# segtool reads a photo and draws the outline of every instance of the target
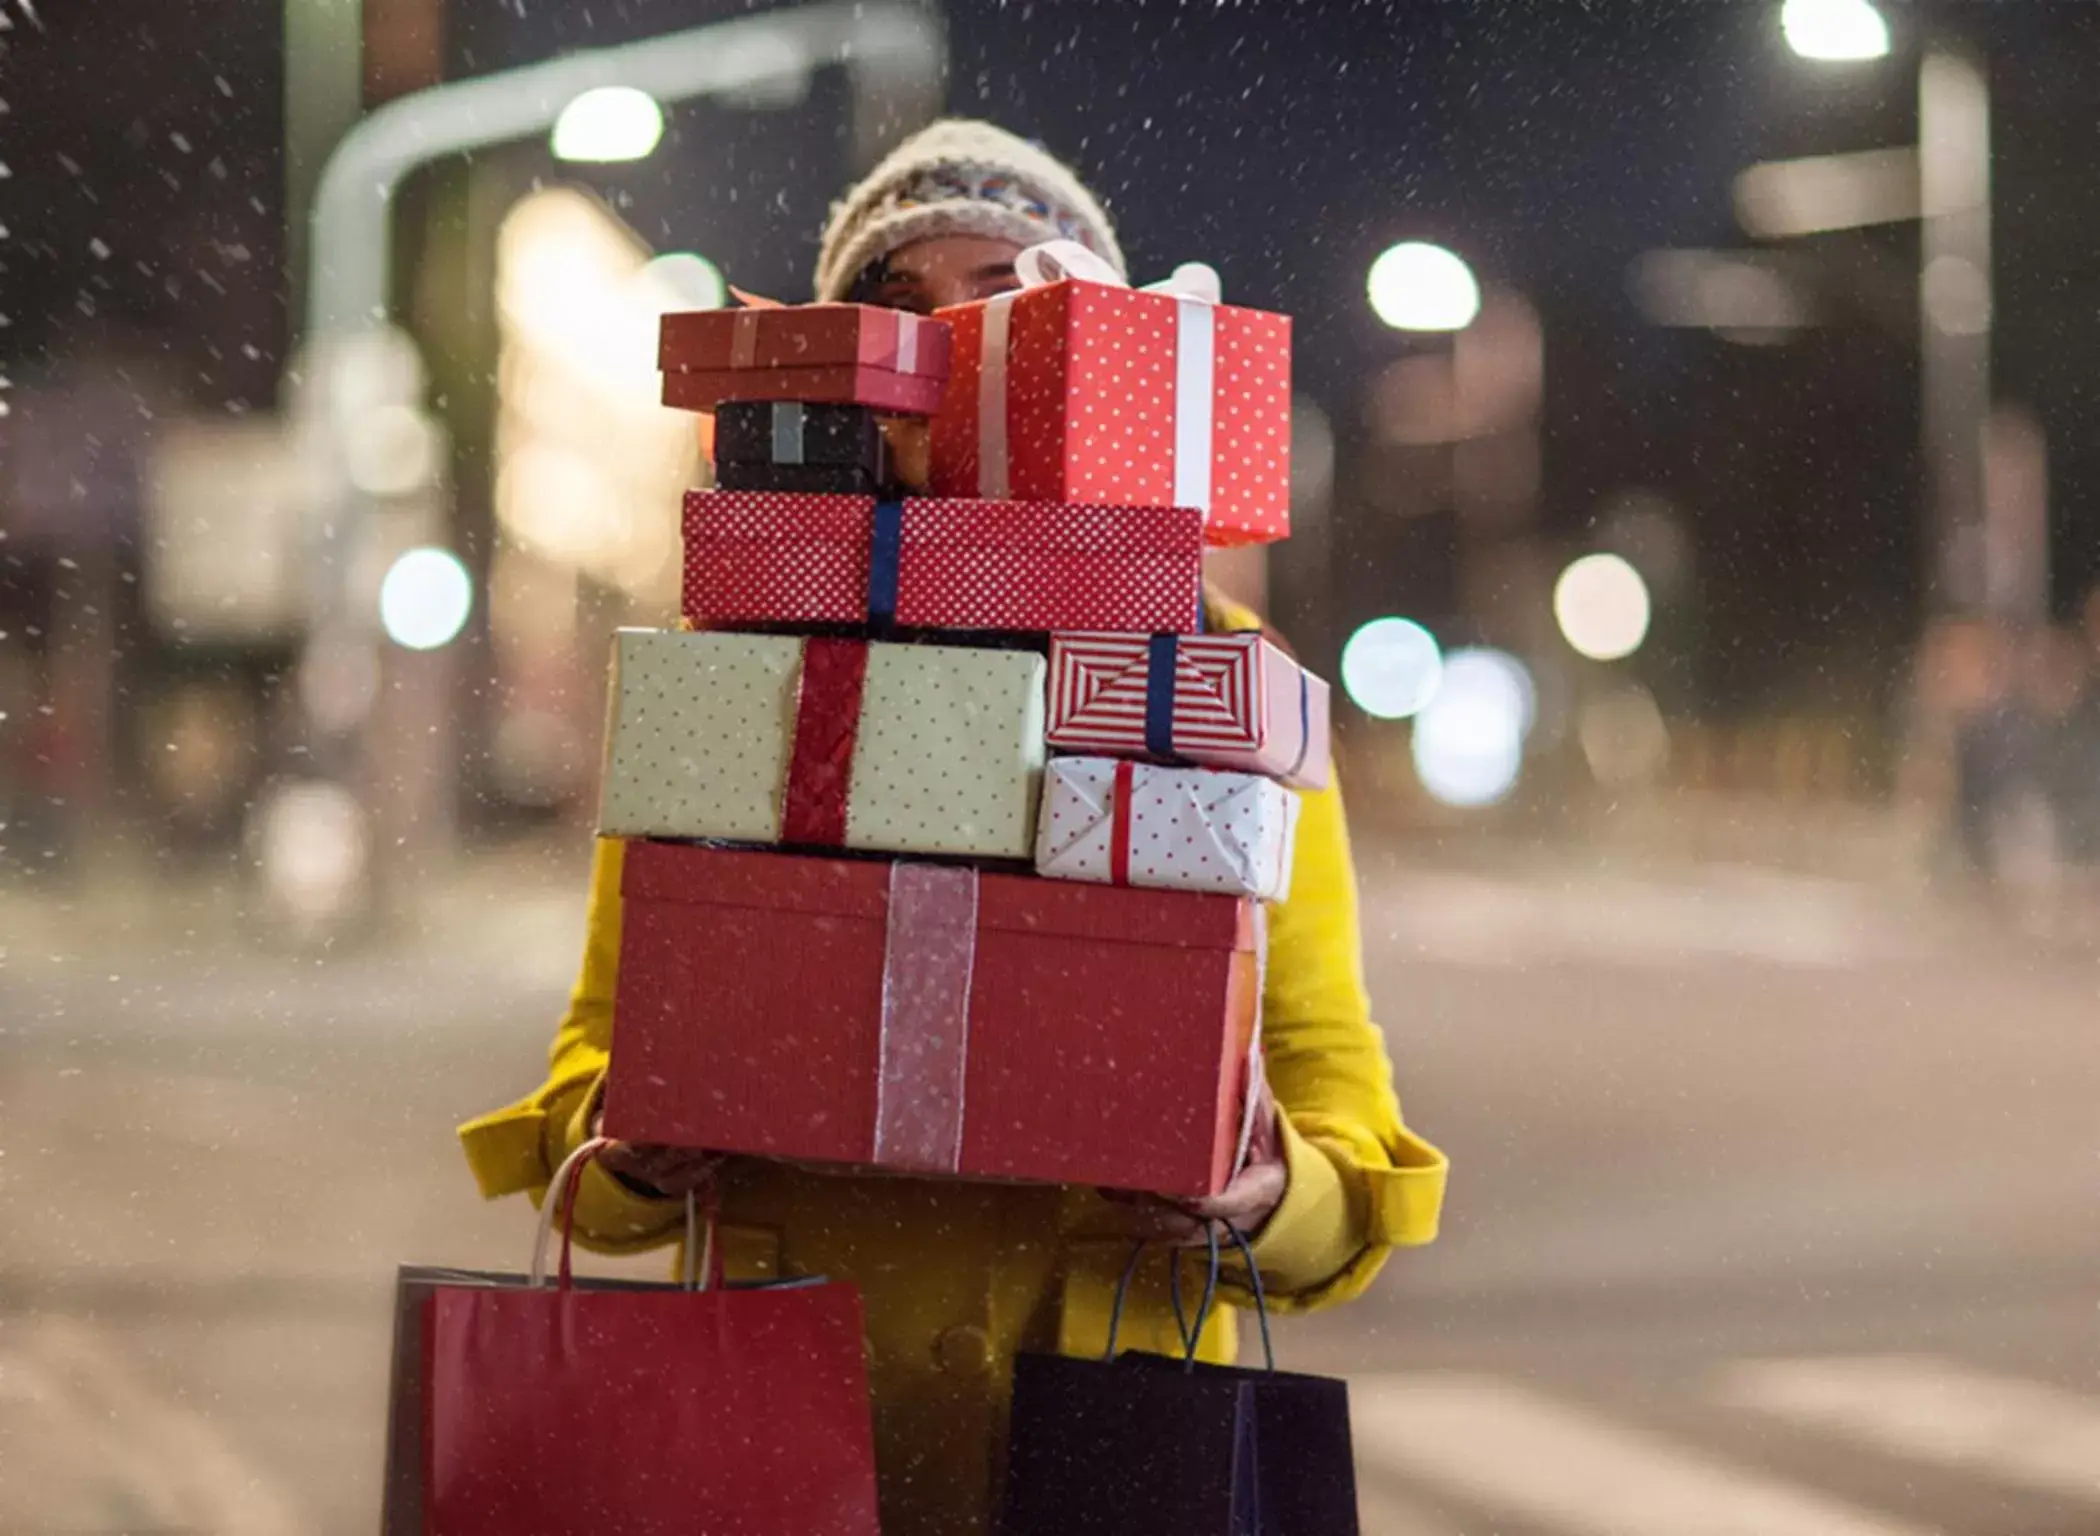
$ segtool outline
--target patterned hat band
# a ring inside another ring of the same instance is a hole
[[[1039,222],[1059,237],[1076,240],[1100,253],[1100,246],[1091,221],[1045,197],[1009,173],[998,171],[974,171],[963,166],[932,167],[906,180],[881,199],[873,213],[877,216],[956,201],[988,204]]]

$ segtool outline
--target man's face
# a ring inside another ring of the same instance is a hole
[[[941,236],[909,244],[888,255],[874,278],[855,295],[867,303],[924,314],[940,308],[981,299],[1017,287],[1013,264],[1022,247],[1013,241],[971,236]]]

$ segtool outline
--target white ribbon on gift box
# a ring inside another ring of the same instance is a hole
[[[1203,263],[1184,263],[1167,279],[1140,290],[1170,296],[1176,301],[1175,431],[1173,504],[1209,511],[1214,444],[1215,314],[1222,290],[1217,272]],[[978,490],[985,499],[1007,499],[1010,493],[1010,443],[1008,417],[1008,364],[1012,304],[1021,294],[1066,278],[1125,288],[1127,283],[1106,260],[1075,240],[1053,240],[1023,249],[1014,263],[1022,287],[993,297],[985,305],[980,353],[978,412]]]

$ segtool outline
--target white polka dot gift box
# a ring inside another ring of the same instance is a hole
[[[743,491],[693,491],[684,498],[683,614],[698,626],[888,622],[911,628],[1039,632],[1067,629],[1193,633],[1200,624],[1203,544],[1200,516],[1194,509],[915,498],[885,502],[869,496]]]
[[[1027,652],[783,636],[629,629],[618,632],[598,830],[606,836],[675,838],[1024,859],[1031,856],[1042,766],[1044,659]]]
[[[1058,634],[1051,638],[1047,741],[1058,750],[1174,760],[1265,774],[1298,788],[1324,789],[1330,775],[1329,687],[1257,631],[1207,635]]]
[[[1161,767],[1117,759],[1075,757],[1053,759],[1046,770],[1036,849],[1036,872],[1048,877],[1119,885],[1195,890],[1283,901],[1288,895],[1299,802],[1295,794],[1271,780],[1254,775],[1198,769]]]
[[[1187,267],[1160,290],[1132,290],[1085,248],[1054,241],[1021,254],[1022,289],[937,312],[954,329],[950,372],[932,427],[932,491],[941,495],[1197,507],[1205,512],[1207,542],[1219,546],[1269,542],[1287,536],[1289,501],[1290,325],[1288,317],[1216,303],[1215,275]]]

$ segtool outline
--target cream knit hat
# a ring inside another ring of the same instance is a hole
[[[898,146],[832,209],[818,257],[815,297],[822,303],[843,299],[866,267],[908,244],[937,235],[961,234],[1031,243],[1057,238],[1078,240],[1123,273],[1126,265],[1105,211],[1071,171],[1048,153],[992,124],[960,119],[935,122]]]

